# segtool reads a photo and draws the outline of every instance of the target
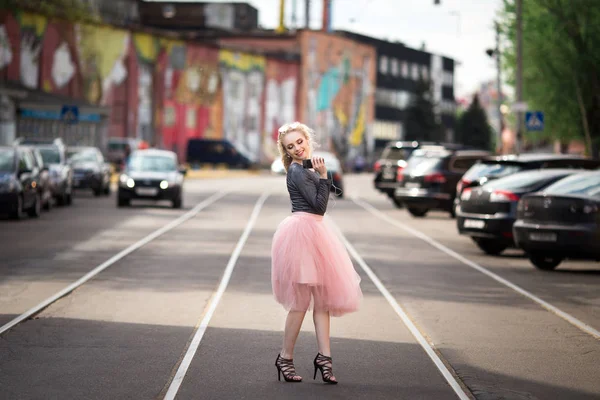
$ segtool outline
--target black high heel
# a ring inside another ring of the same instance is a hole
[[[282,373],[286,382],[301,382],[303,378],[297,379],[293,379],[296,377],[300,377],[296,373],[295,368],[293,363],[293,359],[286,359],[281,357],[279,353],[275,362],[275,366],[277,367],[278,373],[278,379],[280,382]]]
[[[322,378],[325,383],[335,384],[339,383],[335,380],[331,379],[334,377],[332,370],[332,358],[325,356],[319,352],[315,358],[313,362],[315,368],[314,375],[313,379],[316,379],[317,369],[321,371]]]

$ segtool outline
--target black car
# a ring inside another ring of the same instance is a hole
[[[600,167],[600,160],[592,159],[574,155],[556,154],[527,153],[519,155],[507,155],[486,157],[471,167],[464,175],[457,185],[457,194],[455,202],[455,208],[460,204],[460,196],[464,188],[479,186],[491,180],[496,179],[518,172],[526,170],[556,168],[562,168],[585,169],[592,170]]]
[[[419,148],[419,143],[415,141],[398,141],[388,143],[382,152],[381,157],[374,163],[374,187],[379,191],[386,194],[392,199],[394,199],[394,192],[398,184],[397,179],[398,173],[402,171],[405,167],[408,159],[415,149]],[[396,204],[400,206],[401,204]]]
[[[578,172],[572,169],[543,169],[520,172],[488,182],[480,187],[466,188],[462,192],[460,205],[457,209],[457,227],[460,234],[470,236],[481,250],[490,255],[498,255],[507,248],[514,245],[512,228],[516,218],[518,201],[523,195],[541,190],[559,180]]]
[[[110,195],[110,183],[111,169],[109,164],[105,163],[103,155],[97,147],[68,147],[68,161],[73,169],[73,189],[91,189],[96,196],[105,195]]]
[[[20,219],[25,211],[31,217],[40,217],[42,203],[38,186],[40,183],[40,170],[37,168],[33,153],[30,149],[15,146],[13,147],[0,147],[0,213],[7,214],[14,219]]]
[[[163,200],[171,201],[173,208],[182,208],[182,189],[186,169],[178,169],[178,163],[176,154],[170,151],[151,149],[146,150],[138,150],[131,154],[129,161],[119,179],[117,202],[118,207],[129,206],[132,199]]]
[[[253,166],[252,161],[241,152],[230,142],[226,140],[200,139],[190,139],[187,144],[186,155],[186,159],[189,164],[196,165],[208,164],[215,165],[221,164],[226,165],[231,168],[236,168],[247,169]]]
[[[35,165],[40,173],[39,185],[37,186],[40,197],[42,204],[42,208],[47,211],[51,210],[52,204],[52,194],[50,177],[49,168],[44,163],[43,158],[38,148],[32,147],[27,147],[31,150],[34,157]]]
[[[403,203],[414,217],[423,217],[432,209],[447,211],[453,216],[455,211],[453,207],[457,184],[466,171],[479,160],[490,155],[488,151],[474,150],[450,150],[446,148],[441,149],[435,146],[423,146],[422,148],[415,150],[408,160],[407,165],[398,177],[399,184],[394,193],[395,200]]]
[[[512,226],[516,244],[526,252],[533,265],[539,269],[548,270],[555,269],[565,258],[578,259],[600,260],[600,171],[582,172],[558,181],[541,192],[526,195],[518,202],[517,222]]]

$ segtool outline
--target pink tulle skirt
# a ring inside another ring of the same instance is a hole
[[[360,278],[355,270],[345,247],[323,216],[302,212],[295,212],[280,223],[274,235],[272,246],[272,287],[275,298],[287,310],[307,310],[312,309],[329,311],[331,316],[339,316],[357,310],[362,297],[360,286]]]

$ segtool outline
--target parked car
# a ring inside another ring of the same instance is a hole
[[[375,162],[373,167],[374,171],[374,187],[379,191],[388,195],[394,201],[394,191],[398,186],[397,175],[406,167],[407,161],[415,149],[419,148],[419,143],[415,141],[395,141],[387,144],[381,154],[380,158]],[[401,206],[401,204],[396,205]]]
[[[453,217],[456,209],[453,207],[457,184],[465,172],[480,159],[489,156],[490,152],[478,150],[451,150],[444,148],[425,147],[415,150],[407,162],[406,166],[398,176],[399,186],[395,190],[394,195],[395,201],[405,204],[409,212],[416,217],[423,217],[431,210],[439,210],[448,211]]]
[[[91,189],[96,196],[105,195],[110,195],[110,183],[111,169],[109,164],[104,162],[104,157],[98,148],[94,147],[68,147],[68,160],[73,169],[73,189]]]
[[[328,171],[328,175],[332,180],[332,184],[331,191],[338,197],[344,197],[344,191],[343,172],[341,163],[337,157],[332,153],[328,152],[319,151],[314,153],[314,156],[318,156],[323,158]],[[281,158],[276,158],[271,165],[271,172],[280,175],[285,175],[286,172]]]
[[[514,246],[512,227],[516,219],[518,201],[523,195],[541,190],[559,180],[578,172],[572,169],[543,169],[518,172],[502,178],[490,181],[480,187],[466,188],[462,192],[460,205],[457,209],[457,227],[460,234],[470,236],[480,249],[491,255],[499,254],[509,247]]]
[[[187,172],[185,168],[178,168],[177,155],[173,152],[164,150],[149,149],[145,150],[139,150],[132,153],[124,171],[120,174],[118,188],[117,203],[118,207],[130,206],[131,200],[138,199],[144,199],[157,201],[162,200],[171,201],[173,208],[181,208],[184,177]]]
[[[600,171],[579,173],[561,180],[539,192],[526,195],[518,203],[517,219],[513,227],[516,244],[526,252],[532,264],[536,267],[543,270],[553,270],[566,258],[579,259],[600,260]]]
[[[47,211],[51,210],[52,204],[52,194],[49,167],[45,165],[41,154],[38,148],[34,147],[27,146],[32,152],[34,158],[35,166],[38,170],[40,175],[39,185],[37,187],[40,197],[42,208]]]
[[[40,183],[40,172],[36,165],[33,153],[30,149],[18,146],[0,147],[0,213],[7,214],[14,219],[20,219],[25,211],[31,217],[40,217],[42,203],[38,186]]]
[[[600,167],[600,160],[591,159],[575,155],[527,153],[519,155],[507,155],[486,157],[471,167],[464,175],[457,185],[457,195],[455,199],[455,208],[460,204],[460,198],[463,188],[479,186],[491,180],[500,178],[520,171],[537,169],[560,168],[567,168],[592,170]]]
[[[48,167],[49,171],[50,185],[51,191],[57,205],[61,206],[72,204],[73,174],[72,168],[67,161],[67,152],[66,147],[60,138],[49,139],[37,138],[18,138],[18,143],[34,147],[40,150],[44,165]]]

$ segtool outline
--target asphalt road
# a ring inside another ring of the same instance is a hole
[[[295,354],[296,368],[305,380],[298,385],[278,381],[274,361],[280,349],[285,312],[272,298],[270,282],[270,244],[277,224],[291,212],[283,177],[256,175],[226,179],[187,180],[183,210],[174,210],[163,204],[136,203],[130,208],[117,208],[114,196],[96,198],[86,193],[78,194],[72,207],[54,209],[37,220],[0,221],[0,327],[9,323],[93,271],[84,283],[0,335],[0,399],[279,399],[283,398],[382,399],[598,399],[600,393],[600,263],[566,262],[553,272],[537,271],[517,249],[498,257],[484,256],[469,239],[458,235],[454,221],[442,212],[415,219],[372,188],[371,175],[346,176],[346,198],[331,200],[327,219],[341,231],[361,276],[364,299],[359,312],[332,320],[333,367],[340,384],[332,387],[312,378],[312,362],[317,350],[310,313],[305,319]]]

